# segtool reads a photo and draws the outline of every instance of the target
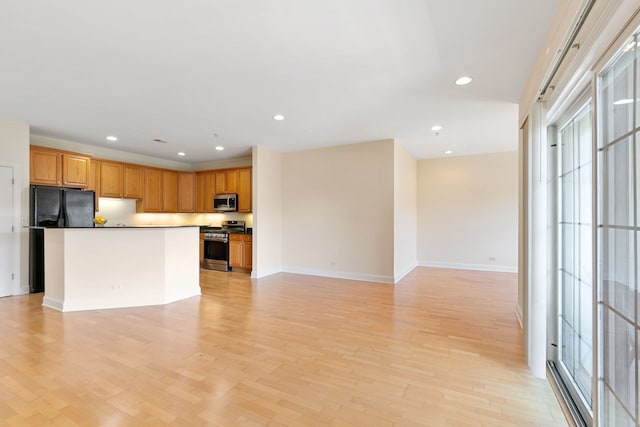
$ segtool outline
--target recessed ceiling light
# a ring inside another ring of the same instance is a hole
[[[452,150],[449,150],[445,151],[445,154],[451,154],[454,152]]]
[[[224,149],[224,147],[219,145],[214,148],[218,151],[223,151]]]
[[[459,78],[455,81],[456,85],[465,85],[469,84],[472,80],[473,79],[469,76],[463,76]]]
[[[435,132],[441,131],[444,128],[440,125],[435,125],[433,126],[432,126],[431,130]]]
[[[281,121],[285,119],[285,117],[281,114],[277,114],[273,116],[273,119],[277,121]]]
[[[621,99],[614,102],[613,101],[613,105],[623,105],[630,104],[634,102],[633,99]]]
[[[178,152],[177,155],[180,156],[184,156],[187,155],[183,152]]]
[[[119,139],[115,136],[108,136],[105,138],[109,141],[110,141],[114,142],[118,140]]]

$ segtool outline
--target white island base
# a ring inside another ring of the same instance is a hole
[[[45,229],[44,243],[45,257],[45,287],[43,305],[62,312],[165,304],[186,298],[200,295],[199,276],[199,227],[96,228],[55,228]]]

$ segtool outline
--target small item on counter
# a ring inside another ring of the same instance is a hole
[[[99,227],[103,227],[106,223],[108,220],[102,216],[99,215],[94,218],[94,223]]]

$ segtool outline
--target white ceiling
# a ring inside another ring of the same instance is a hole
[[[417,158],[440,157],[449,149],[456,155],[517,150],[517,104],[555,12],[557,0],[113,0],[0,0],[0,118],[29,123],[35,134],[181,161],[198,162],[246,155],[254,144],[284,151],[394,138]],[[470,74],[475,80],[464,88],[453,83],[458,76]],[[438,123],[444,128],[437,137],[429,128]],[[287,117],[280,123],[271,118],[277,112]],[[107,134],[120,137],[115,144],[105,140]],[[217,143],[227,148],[221,153],[213,150]],[[168,144],[153,143],[154,137],[166,140]],[[187,157],[178,158],[177,151],[186,151]]]

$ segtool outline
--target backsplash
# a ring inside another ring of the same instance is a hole
[[[99,211],[95,213],[104,217],[108,220],[106,227],[129,226],[166,225],[201,225],[220,226],[223,220],[244,220],[247,227],[252,227],[253,214],[249,214],[233,212],[229,213],[136,213],[136,201],[131,199],[99,198]]]

